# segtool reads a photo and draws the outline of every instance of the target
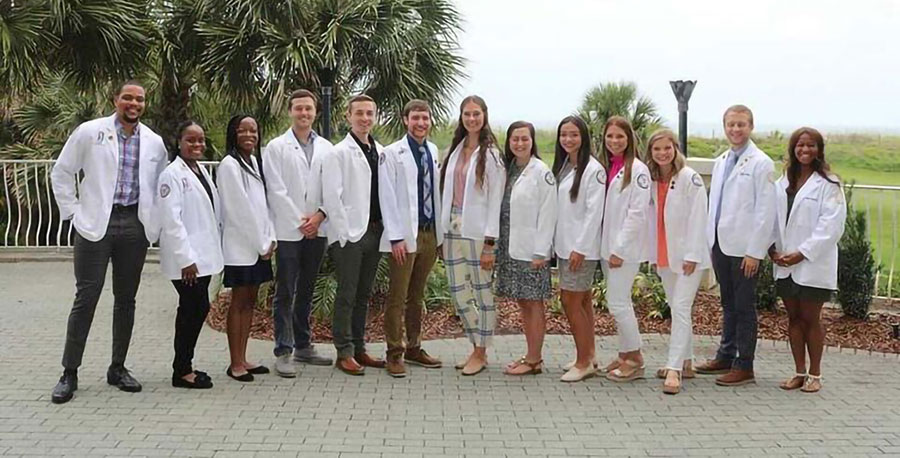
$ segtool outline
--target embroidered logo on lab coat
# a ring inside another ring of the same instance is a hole
[[[171,190],[169,186],[166,184],[162,184],[160,187],[160,194],[161,198],[165,198],[169,195]]]
[[[184,191],[188,191],[192,189],[191,188],[188,178],[182,178],[182,186]]]
[[[637,182],[638,186],[642,189],[648,189],[649,187],[649,178],[648,176],[644,174],[640,174],[637,178]]]
[[[607,177],[605,169],[601,168],[600,168],[597,173],[596,175],[596,179],[599,184],[605,184],[606,182]]]
[[[379,154],[379,165],[383,165],[385,161],[386,158],[384,153],[383,152]]]
[[[545,182],[549,185],[555,185],[555,180],[552,173],[553,172],[547,171],[544,176],[544,178]]]
[[[703,181],[701,177],[698,173],[694,173],[691,178],[691,180],[692,184],[698,187],[703,187]]]

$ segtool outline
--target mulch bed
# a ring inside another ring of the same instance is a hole
[[[891,318],[885,314],[870,314],[868,321],[844,316],[839,309],[827,308],[823,311],[822,319],[826,329],[826,345],[890,353],[900,353],[900,341],[891,337]],[[716,336],[720,334],[721,313],[717,294],[699,292],[695,301],[693,317],[693,334]],[[423,326],[424,339],[455,338],[463,335],[459,321],[450,306],[428,310]],[[787,340],[787,315],[781,308],[774,311],[759,311],[759,338],[775,340]],[[514,302],[500,300],[498,304],[497,334],[520,334],[521,330],[518,308]],[[273,340],[273,323],[271,315],[271,303],[256,309],[251,334],[256,339]],[[636,303],[636,311],[642,333],[669,334],[671,320],[648,317],[649,307]],[[225,327],[225,315],[230,298],[230,290],[225,290],[213,301],[207,321],[212,328],[223,332]],[[383,309],[377,305],[372,305],[370,309],[367,328],[367,341],[383,341]],[[614,318],[607,311],[597,311],[594,331],[601,336],[616,335]],[[549,314],[547,322],[547,333],[552,334],[569,334],[568,322],[564,315]],[[330,323],[313,321],[313,340],[317,342],[330,342],[332,337]],[[383,304],[382,298],[375,297],[373,304]]]

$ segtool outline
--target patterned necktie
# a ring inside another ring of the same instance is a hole
[[[420,158],[421,166],[423,170],[423,216],[428,220],[432,219],[433,212],[432,193],[432,186],[431,171],[429,165],[429,157],[427,153],[427,149],[423,146],[419,146]]]

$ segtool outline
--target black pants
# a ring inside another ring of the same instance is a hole
[[[314,239],[304,239],[300,241],[279,241],[276,253],[277,277],[276,290],[273,302],[274,332],[275,344],[275,357],[290,353],[295,349],[301,350],[309,347],[311,343],[310,316],[316,279],[324,256],[326,245],[326,238],[321,237]]]
[[[137,204],[129,207],[115,207],[112,211],[105,236],[97,242],[89,241],[76,232],[74,247],[74,272],[76,280],[76,295],[68,320],[66,339],[62,362],[64,369],[75,370],[79,368],[94,315],[105,281],[108,265],[112,261],[114,302],[112,336],[112,366],[124,366],[134,325],[135,300],[149,243],[146,238],[144,228],[137,215]]]
[[[712,251],[713,268],[720,286],[721,303],[723,310],[723,322],[721,340],[715,359],[731,363],[734,369],[752,371],[758,332],[758,320],[756,308],[756,289],[758,273],[750,278],[744,276],[741,266],[743,258],[724,255],[716,242]]]
[[[174,345],[175,355],[173,363],[173,375],[179,378],[192,372],[192,361],[197,341],[210,308],[208,292],[211,276],[198,277],[193,285],[189,286],[179,280],[172,281],[179,295],[179,304],[176,317]]]

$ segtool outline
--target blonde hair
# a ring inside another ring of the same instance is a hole
[[[672,176],[676,175],[685,165],[686,161],[681,149],[677,138],[673,131],[666,129],[661,129],[654,132],[648,140],[645,155],[645,161],[649,169],[652,181],[659,181],[662,179],[660,167],[652,157],[652,148],[654,143],[661,140],[668,140],[672,143],[675,153],[672,163],[673,171]]]

